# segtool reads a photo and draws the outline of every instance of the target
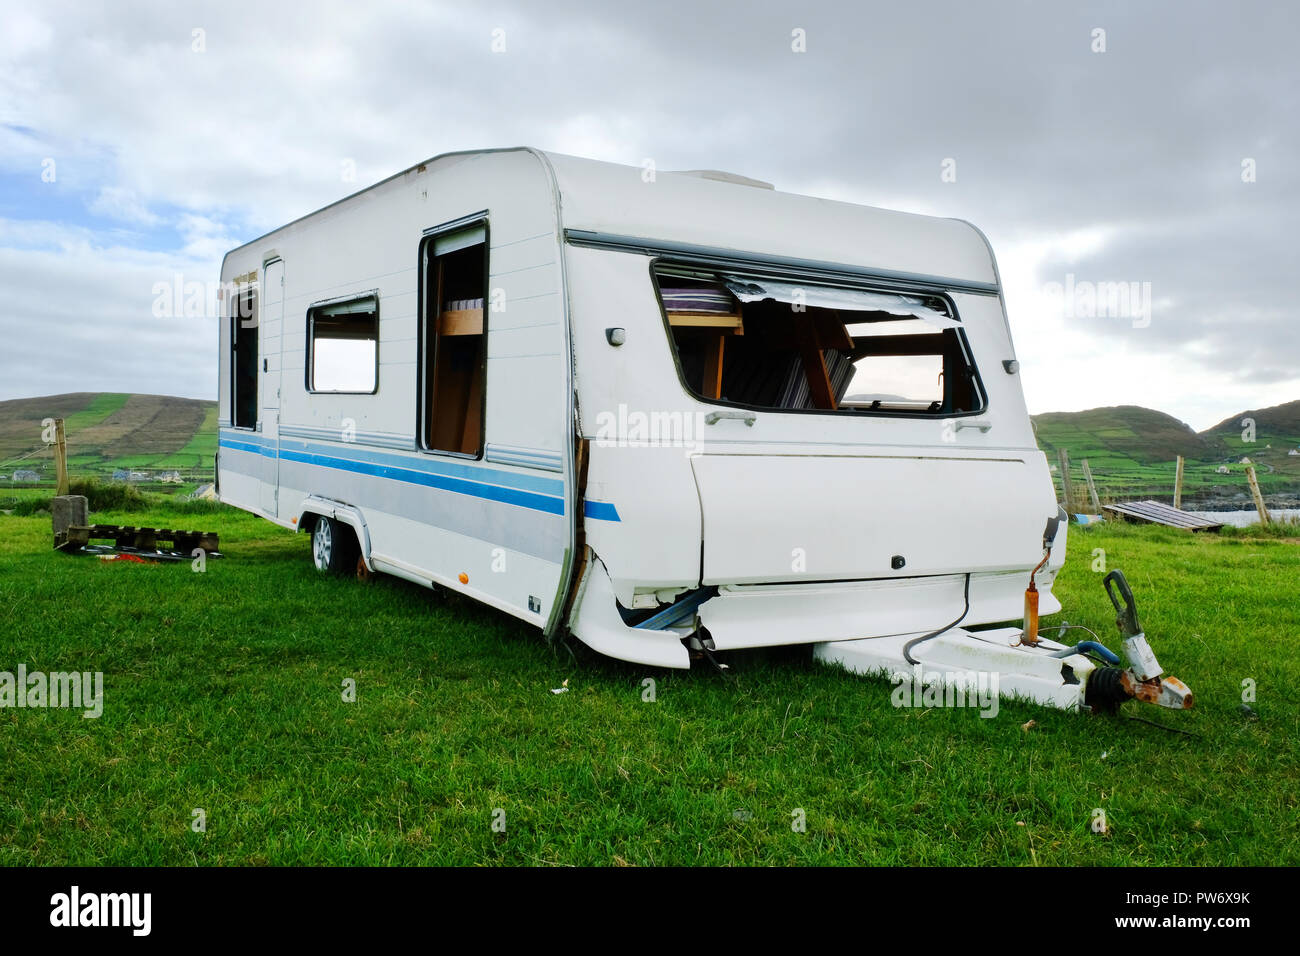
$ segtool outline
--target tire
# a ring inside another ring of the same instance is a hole
[[[312,531],[312,561],[318,571],[332,573],[337,575],[354,574],[358,555],[355,536],[350,526],[329,517],[321,516]]]

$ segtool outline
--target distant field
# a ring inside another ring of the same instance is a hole
[[[218,530],[226,556],[196,574],[187,563],[147,566],[52,553],[48,517],[0,516],[0,668],[101,670],[105,675],[104,715],[95,721],[64,710],[0,710],[0,864],[721,864],[1300,865],[1300,655],[1295,654],[1300,543],[1251,533],[1200,535],[1148,527],[1070,528],[1068,561],[1056,588],[1069,622],[1088,625],[1117,648],[1113,614],[1093,567],[1099,556],[1127,573],[1160,663],[1191,684],[1197,709],[1176,714],[1128,704],[1118,718],[1081,716],[1010,702],[991,720],[971,710],[896,710],[887,683],[819,667],[805,649],[730,656],[730,677],[703,667],[684,674],[612,662],[582,649],[551,649],[529,627],[481,606],[382,575],[369,585],[315,574],[305,538],[222,506],[157,504],[149,513],[96,513],[98,521]],[[1244,680],[1258,688],[1252,715],[1241,710]],[[195,807],[206,811],[206,833],[191,831]],[[1105,810],[1108,833],[1091,831],[1096,809]],[[356,702],[341,699],[344,680],[356,680]],[[655,680],[656,701],[643,700],[646,678]],[[1127,719],[1139,715],[1192,737]]]
[[[1238,416],[1200,434],[1168,415],[1145,408],[1122,406],[1074,413],[1050,413],[1033,417],[1038,441],[1052,465],[1058,464],[1057,451],[1064,448],[1069,455],[1076,495],[1085,500],[1083,461],[1087,460],[1103,502],[1133,497],[1171,497],[1174,489],[1177,455],[1185,458],[1183,496],[1185,500],[1207,495],[1246,498],[1249,492],[1242,457],[1249,457],[1255,464],[1258,481],[1264,494],[1300,492],[1300,457],[1287,454],[1300,446],[1300,420],[1287,405],[1250,414],[1259,416],[1254,441],[1244,442]],[[1060,475],[1054,476],[1059,493]]]
[[[43,419],[64,417],[67,437],[69,470],[75,476],[106,477],[119,468],[153,473],[176,470],[192,482],[211,481],[217,442],[217,408],[215,402],[151,395],[77,393],[65,395],[0,402],[0,472],[7,480],[18,469],[34,469],[46,485],[53,482],[52,450],[43,443]]]
[[[182,468],[195,468],[211,462],[217,450],[218,424],[218,407],[213,403],[205,409],[203,418],[197,430],[186,445],[179,449],[172,457],[173,467]]]
[[[131,396],[123,393],[102,393],[93,396],[85,408],[65,417],[65,429],[68,434],[78,434],[84,429],[100,423],[123,407]]]

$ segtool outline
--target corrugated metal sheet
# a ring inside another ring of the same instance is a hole
[[[1115,513],[1127,519],[1159,524],[1194,531],[1217,530],[1223,527],[1222,523],[1209,520],[1196,514],[1180,510],[1166,504],[1152,500],[1118,503],[1105,506],[1105,510]]]

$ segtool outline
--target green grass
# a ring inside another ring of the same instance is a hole
[[[131,396],[125,393],[98,393],[92,397],[89,403],[83,409],[65,417],[65,431],[71,435],[83,429],[100,423],[122,408]]]
[[[214,404],[206,409],[200,428],[186,445],[180,449],[171,457],[178,467],[199,467],[205,465],[210,465],[217,450],[218,434],[218,407]]]
[[[1300,864],[1300,730],[1297,580],[1300,544],[1246,535],[1210,536],[1139,527],[1072,528],[1068,564],[1056,587],[1070,622],[1089,625],[1116,648],[1113,614],[1092,566],[1097,548],[1130,578],[1145,626],[1164,666],[1192,685],[1197,709],[1177,714],[1127,704],[1120,717],[1091,717],[1006,701],[994,720],[970,710],[895,710],[888,683],[819,667],[804,649],[731,656],[732,673],[659,671],[547,646],[532,630],[487,608],[384,576],[369,584],[318,576],[309,565],[307,539],[217,505],[198,513],[161,502],[148,513],[96,512],[96,521],[219,530],[225,555],[196,574],[188,563],[148,566],[51,553],[47,517],[0,516],[0,669],[101,670],[105,675],[104,716],[93,721],[66,710],[0,710],[0,864],[1174,864]],[[1240,711],[1242,679],[1257,682],[1256,720]],[[1195,733],[1187,737],[1124,718],[1131,713]],[[1109,834],[1090,832],[1093,808],[1106,809]],[[206,809],[207,833],[191,832],[192,809]],[[642,702],[642,680],[657,681],[657,702]],[[340,699],[347,678],[357,681],[356,703]],[[807,832],[791,830],[796,807],[806,812]],[[492,830],[494,808],[505,811],[505,833]]]

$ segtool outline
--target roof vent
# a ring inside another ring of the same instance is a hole
[[[719,170],[704,169],[702,170],[690,170],[674,171],[681,175],[685,175],[705,179],[771,190],[775,189],[774,184],[733,173]]]

